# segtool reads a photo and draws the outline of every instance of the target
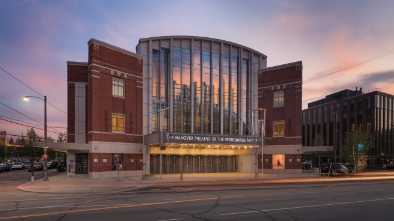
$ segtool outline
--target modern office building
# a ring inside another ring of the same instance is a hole
[[[89,40],[89,62],[68,62],[68,128],[69,138],[65,148],[69,154],[68,163],[71,168],[76,167],[68,173],[88,173],[91,178],[112,177],[118,176],[117,170],[121,169],[121,177],[140,173],[144,178],[151,174],[188,173],[251,172],[261,172],[262,132],[265,124],[267,133],[264,172],[270,173],[301,173],[300,149],[301,145],[301,123],[296,120],[301,118],[302,68],[301,61],[266,69],[267,57],[263,54],[250,48],[231,42],[212,38],[188,36],[166,36],[140,39],[134,53],[94,39]],[[266,109],[266,120],[263,121],[263,108]],[[277,164],[278,159],[282,165]]]
[[[367,149],[368,159],[368,166],[373,167],[380,167],[382,164],[394,161],[393,149],[394,131],[393,111],[394,96],[376,90],[367,93],[363,93],[361,88],[353,91],[348,89],[331,94],[320,100],[308,104],[308,109],[302,110],[302,142],[303,146],[313,146],[315,137],[321,135],[326,146],[333,146],[334,154],[334,161],[338,162],[338,158],[341,146],[344,142],[346,133],[355,128],[360,128],[364,131],[370,132],[372,136],[372,142],[368,151]]]

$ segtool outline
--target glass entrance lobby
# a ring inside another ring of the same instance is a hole
[[[181,173],[180,169],[182,168],[184,173],[212,173],[233,172],[237,172],[236,156],[203,156],[181,155],[162,155],[162,174],[172,174]],[[150,160],[150,174],[160,174],[160,155],[151,155]]]

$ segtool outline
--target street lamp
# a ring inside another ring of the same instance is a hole
[[[261,160],[262,164],[262,178],[264,178],[264,149],[265,131],[266,109],[264,108],[256,108],[251,110],[252,112],[259,111],[263,111],[263,118],[260,120],[258,120],[259,124],[258,124],[259,126],[261,121],[261,140],[262,158]],[[256,178],[257,176],[257,168],[256,169]],[[252,127],[254,130],[253,126],[252,124]],[[252,121],[253,123],[253,118]],[[257,165],[255,166],[257,167]],[[257,152],[256,153],[257,155]]]
[[[48,181],[47,170],[47,147],[48,149],[47,142],[47,104],[47,100],[46,96],[42,96],[45,98],[34,96],[26,96],[22,99],[25,101],[29,101],[29,98],[36,98],[40,99],[44,101],[44,148],[44,164],[43,168],[44,172],[44,181]]]

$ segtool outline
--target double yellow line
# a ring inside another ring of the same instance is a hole
[[[158,205],[172,204],[177,203],[184,203],[201,201],[212,200],[216,200],[219,198],[197,198],[199,199],[181,200],[171,201],[159,202],[149,203],[135,204],[131,204],[116,206],[111,206],[96,208],[85,209],[77,210],[65,211],[53,212],[34,214],[24,215],[14,216],[4,217],[0,217],[0,220],[7,220],[24,218],[37,217],[47,216],[54,215],[65,214],[80,213],[94,211],[98,211],[116,209],[139,207]]]

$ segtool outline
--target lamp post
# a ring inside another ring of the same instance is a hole
[[[264,108],[256,108],[251,110],[252,112],[257,111],[262,111],[263,113],[263,118],[257,121],[260,123],[257,125],[261,125],[261,144],[262,156],[261,160],[262,164],[262,178],[264,178],[264,151],[265,131],[266,109]],[[257,168],[256,169],[256,178],[257,176]],[[253,118],[252,121],[253,123]],[[256,153],[257,155],[257,150]],[[257,165],[255,166],[257,167]]]
[[[43,168],[44,172],[44,181],[48,181],[47,170],[47,133],[47,100],[46,96],[43,96],[44,98],[39,97],[35,96],[25,96],[24,99],[25,101],[29,101],[29,98],[36,98],[40,99],[44,101],[44,145],[43,150],[44,148],[44,164]]]

